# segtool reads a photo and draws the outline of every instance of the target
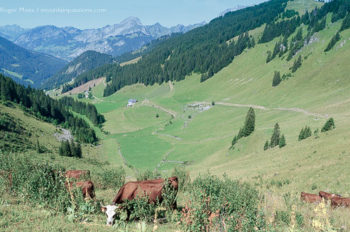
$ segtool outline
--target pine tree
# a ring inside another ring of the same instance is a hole
[[[335,127],[334,119],[332,118],[328,119],[327,121],[321,130],[321,132],[325,132],[336,128]]]
[[[269,147],[269,143],[270,142],[266,141],[264,146],[264,150],[267,150]]]
[[[281,81],[280,72],[275,71],[274,73],[274,77],[272,82],[272,86],[276,86],[280,84]]]
[[[247,113],[244,127],[243,132],[245,137],[249,136],[255,129],[255,113],[253,108],[251,106]]]
[[[280,135],[280,128],[277,122],[274,127],[274,131],[271,138],[270,147],[272,148],[278,145],[279,145]]]
[[[299,134],[298,139],[300,141],[304,139],[304,135],[305,133],[304,128],[302,128]]]
[[[279,141],[279,148],[283,148],[282,147],[286,146],[286,142],[285,137],[286,136],[282,135]]]
[[[238,140],[237,135],[235,136],[234,137],[232,141],[232,147],[236,144]]]
[[[331,50],[337,42],[341,39],[340,36],[339,32],[337,32],[335,36],[334,35],[324,51],[326,52]]]
[[[340,31],[346,30],[346,29],[350,28],[350,14],[349,12],[345,18],[344,18]]]

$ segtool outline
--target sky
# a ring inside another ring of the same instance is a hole
[[[263,2],[265,0],[0,0],[0,26],[16,24],[26,28],[31,28],[42,25],[69,26],[73,26],[81,29],[101,27],[118,23],[126,18],[131,16],[140,18],[141,22],[146,25],[150,25],[158,22],[165,26],[174,26],[178,24],[188,25],[205,21],[208,22],[219,15],[220,13],[229,8],[233,8],[239,5],[249,6]]]

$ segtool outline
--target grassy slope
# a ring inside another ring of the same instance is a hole
[[[268,64],[265,63],[267,50],[272,50],[275,41],[265,44],[259,44],[253,49],[247,50],[227,67],[206,82],[199,83],[199,75],[193,74],[184,81],[151,86],[135,85],[126,87],[109,97],[102,98],[103,84],[95,87],[92,91],[97,98],[93,100],[99,112],[103,113],[107,119],[104,128],[110,135],[99,134],[102,138],[101,145],[90,150],[89,155],[97,159],[107,160],[114,166],[123,164],[120,151],[128,163],[140,169],[159,169],[168,172],[179,163],[173,161],[188,161],[192,176],[208,171],[219,175],[226,173],[232,178],[245,180],[254,183],[266,193],[277,192],[279,195],[266,195],[266,203],[271,208],[267,211],[267,215],[275,210],[284,208],[282,194],[291,193],[296,199],[300,191],[316,192],[322,190],[337,192],[346,196],[350,195],[348,179],[350,172],[348,168],[350,163],[349,142],[349,106],[350,80],[346,77],[349,72],[350,44],[348,40],[342,47],[339,41],[334,49],[326,54],[323,50],[340,25],[339,21],[316,35],[318,40],[304,48],[299,54],[306,58],[301,68],[288,80],[283,82],[277,87],[271,87],[273,72],[287,73],[294,60],[288,62],[277,58]],[[250,137],[240,140],[234,150],[228,150],[232,139],[244,122],[248,106],[237,107],[229,104],[261,105],[267,109],[256,109],[256,130]],[[337,129],[320,135],[318,139],[313,136],[301,142],[296,141],[300,130],[305,124],[314,129],[321,128],[328,117],[334,117]],[[280,123],[281,131],[286,136],[287,146],[281,149],[276,148],[263,151],[264,142],[271,137],[273,126],[276,122]],[[190,109],[185,105],[196,102],[206,102],[210,104],[214,100],[216,104],[211,109],[203,112]],[[72,163],[62,160],[56,156],[56,160],[70,167],[95,169],[89,161]],[[349,218],[345,217],[342,211],[334,211],[332,216],[339,219],[336,223],[349,227]],[[291,4],[290,8],[301,10],[314,2],[299,0]],[[98,197],[109,201],[115,190],[108,190],[96,193]],[[301,112],[288,111],[277,109],[282,107],[291,109],[299,108],[318,115],[311,115]],[[136,98],[139,102],[132,108],[125,108],[128,98]],[[342,41],[350,39],[350,30],[342,32]],[[297,209],[310,215],[311,210],[299,205]],[[75,230],[76,226],[68,223],[65,228]],[[105,217],[101,216],[96,219],[100,225]],[[176,113],[175,119],[164,108]],[[277,182],[290,182],[278,187]],[[54,221],[48,225],[60,227]],[[9,213],[6,218],[17,218]],[[132,177],[133,173],[129,168],[128,175]],[[159,118],[154,117],[159,113]],[[86,229],[95,230],[91,227]]]
[[[349,102],[348,98],[350,82],[346,74],[349,70],[347,64],[350,54],[349,42],[342,47],[338,43],[332,51],[326,54],[323,51],[332,36],[340,26],[339,21],[316,35],[317,41],[305,47],[300,53],[305,59],[301,68],[288,80],[283,82],[276,88],[271,87],[273,72],[288,73],[294,59],[289,62],[277,58],[268,64],[265,63],[266,52],[273,49],[274,41],[266,44],[258,44],[255,48],[246,51],[231,64],[206,82],[199,84],[199,75],[195,74],[183,81],[174,83],[172,91],[168,83],[151,86],[135,85],[124,88],[119,92],[96,103],[98,110],[106,116],[105,130],[111,132],[106,141],[115,140],[115,145],[109,144],[105,151],[110,156],[118,156],[117,142],[121,147],[121,152],[129,163],[141,169],[153,169],[160,165],[160,169],[169,170],[178,163],[172,161],[189,161],[193,175],[208,169],[217,174],[226,173],[233,177],[248,179],[258,175],[268,178],[292,178],[290,188],[307,189],[314,183],[320,183],[321,188],[347,193],[349,184],[339,184],[339,180],[328,176],[314,174],[323,171],[335,177],[348,166],[347,155],[347,128],[349,123],[347,119]],[[224,103],[261,105],[268,109],[256,109],[257,119],[257,129],[251,137],[241,140],[234,151],[228,149],[232,138],[242,125],[248,108],[223,105]],[[322,127],[328,117],[334,117],[337,125],[337,130],[321,135],[319,139],[311,138],[301,142],[296,141],[301,128],[308,124],[314,130]],[[288,146],[282,149],[272,149],[264,152],[262,148],[266,140],[270,138],[273,126],[277,121],[280,125],[282,132],[286,137]],[[210,102],[215,101],[216,105],[204,113],[188,109],[185,105],[196,102]],[[176,112],[176,117],[172,120],[171,115],[157,108],[144,104],[145,99],[157,105]],[[139,100],[134,108],[125,108],[128,98],[135,98]],[[300,108],[316,115],[311,115],[301,112],[294,112],[293,108]],[[342,33],[342,40],[348,39],[350,35],[348,30]],[[169,162],[158,163],[162,158],[166,158]],[[311,175],[314,177],[305,182],[304,178]],[[155,118],[155,113],[162,113],[159,119]],[[276,108],[291,108],[288,112]]]

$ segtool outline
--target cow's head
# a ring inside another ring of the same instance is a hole
[[[107,219],[106,224],[110,226],[112,226],[114,223],[115,218],[116,214],[116,209],[120,208],[119,207],[115,205],[111,205],[103,206],[101,204],[101,211],[105,213],[106,213],[107,217]]]
[[[174,188],[172,189],[178,190],[178,178],[175,176],[173,177],[168,178],[168,183]]]

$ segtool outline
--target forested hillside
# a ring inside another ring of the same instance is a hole
[[[90,118],[96,118],[93,122],[98,125],[104,121],[103,116],[99,116],[94,106],[82,103],[78,105],[73,101],[71,104],[67,105],[67,101],[63,100],[55,100],[46,95],[43,91],[34,89],[17,84],[11,79],[0,74],[0,86],[1,100],[6,103],[8,101],[21,105],[25,111],[34,115],[41,119],[63,127],[71,129],[78,141],[89,143],[95,143],[97,139],[95,132],[88,124],[86,121],[72,114],[69,107],[71,107],[80,113],[85,114]],[[85,110],[79,110],[83,108]]]
[[[315,9],[302,15],[293,10],[284,11],[287,1],[277,1],[273,0],[256,6],[229,13],[224,16],[212,20],[209,24],[185,34],[168,39],[154,46],[150,52],[144,55],[138,63],[122,67],[117,64],[107,65],[87,73],[78,78],[74,84],[65,86],[63,93],[89,80],[103,76],[107,76],[107,83],[111,80],[104,92],[104,96],[109,96],[124,86],[136,83],[142,83],[148,85],[165,82],[169,80],[183,80],[185,76],[193,72],[201,74],[201,81],[205,81],[230,63],[238,55],[242,53],[244,49],[254,47],[256,43],[266,43],[282,35],[281,41],[276,43],[274,50],[269,53],[266,59],[268,63],[278,55],[288,54],[287,60],[291,60],[300,48],[304,47],[304,39],[309,42],[313,34],[325,28],[327,14],[332,13],[332,23],[344,18],[349,9],[349,2],[345,0],[337,0]],[[267,24],[261,37],[258,42],[246,32],[259,27],[265,23]],[[289,44],[288,39],[301,24],[308,26],[306,32],[301,29]],[[297,62],[293,72],[297,69],[299,64]],[[336,43],[336,36],[331,43]]]
[[[245,48],[254,47],[256,42],[253,37],[249,36],[247,32],[264,24],[272,22],[277,16],[283,12],[286,6],[287,0],[273,0],[253,7],[249,7],[238,11],[228,13],[224,16],[215,19],[205,26],[195,29],[183,35],[178,35],[162,42],[157,45],[136,64],[120,67],[117,65],[110,65],[103,70],[108,81],[113,80],[104,91],[104,96],[110,95],[126,85],[137,83],[143,83],[147,85],[172,80],[183,80],[185,76],[194,72],[202,74],[202,81],[208,79],[232,61],[234,57],[242,53]],[[102,70],[91,71],[90,77],[95,78],[100,77]]]
[[[94,51],[86,51],[70,62],[66,65],[58,72],[48,79],[43,82],[41,86],[46,89],[51,88],[55,88],[59,87],[62,83],[70,82],[74,78],[78,76],[82,73],[94,69],[98,67],[106,64],[113,63],[114,60],[112,56]]]
[[[37,52],[33,52],[25,49],[1,37],[0,38],[0,72],[12,77],[15,81],[22,84],[29,85],[36,87],[39,87],[42,82],[54,74],[64,66],[66,62],[55,57]]]

